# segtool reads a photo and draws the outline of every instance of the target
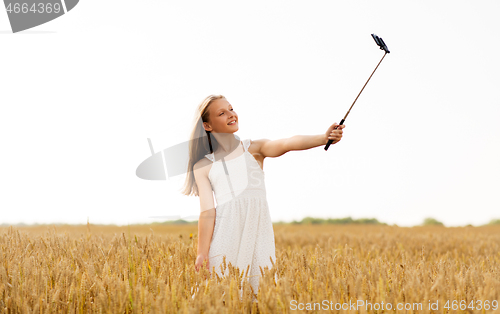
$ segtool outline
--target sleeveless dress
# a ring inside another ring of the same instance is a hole
[[[249,264],[248,279],[256,295],[259,285],[259,279],[261,275],[260,266],[263,270],[266,265],[270,270],[272,266],[271,259],[276,264],[274,233],[266,196],[265,181],[265,173],[248,149],[251,144],[251,139],[242,140],[237,150],[244,150],[238,157],[227,160],[223,159],[215,161],[214,153],[204,156],[213,162],[208,177],[215,195],[217,205],[214,229],[208,255],[210,272],[213,273],[213,266],[219,276],[227,275],[229,262],[245,274]],[[226,255],[226,271],[222,272],[223,255]]]

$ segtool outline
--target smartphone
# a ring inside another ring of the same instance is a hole
[[[390,52],[387,46],[383,40],[383,39],[378,36],[375,34],[371,34],[371,35],[377,44],[380,48],[380,49],[385,51],[386,53],[390,53]]]

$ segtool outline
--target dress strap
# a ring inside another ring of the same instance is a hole
[[[249,147],[251,143],[251,139],[246,139],[242,141],[244,142],[243,143],[244,151],[248,151],[248,147]]]
[[[212,152],[211,154],[208,154],[204,156],[210,160],[210,161],[214,162],[214,157]]]

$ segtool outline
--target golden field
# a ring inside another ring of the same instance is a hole
[[[295,313],[319,313],[323,312],[348,313],[500,313],[500,226],[464,227],[449,228],[436,226],[410,228],[378,225],[274,225],[277,261],[272,269],[265,269],[256,302],[252,302],[249,283],[244,280],[244,270],[233,269],[230,264],[231,276],[224,278],[210,278],[208,271],[196,272],[194,268],[197,242],[197,225],[165,225],[105,226],[104,225],[11,227],[0,228],[0,313]],[[239,297],[239,287],[244,291],[243,301]],[[276,283],[272,277],[276,271],[279,279]]]

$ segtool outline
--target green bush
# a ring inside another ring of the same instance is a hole
[[[430,218],[425,218],[423,224],[425,226],[432,225],[436,225],[443,226],[443,223],[436,220],[437,219],[432,218],[428,217]]]

